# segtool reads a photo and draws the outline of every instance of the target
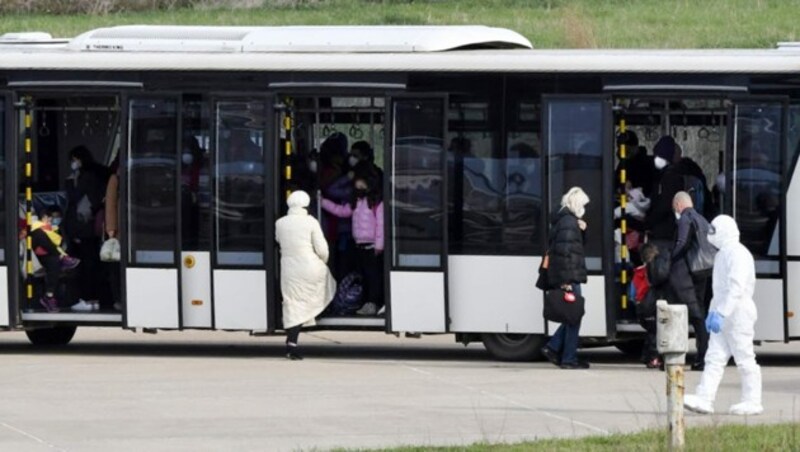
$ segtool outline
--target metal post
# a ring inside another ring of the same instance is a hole
[[[685,425],[683,403],[685,385],[684,384],[684,367],[686,355],[688,348],[688,308],[684,305],[670,305],[664,300],[657,300],[657,346],[659,353],[663,354],[667,376],[667,401],[669,437],[669,450],[683,450],[685,446]]]

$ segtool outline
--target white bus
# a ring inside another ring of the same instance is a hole
[[[583,346],[615,344],[624,351],[634,351],[642,338],[628,294],[631,266],[625,245],[616,245],[614,211],[620,177],[620,149],[615,137],[623,128],[634,131],[648,151],[661,135],[671,135],[702,169],[720,211],[734,215],[757,264],[758,341],[788,341],[800,337],[800,277],[800,237],[790,232],[800,227],[800,183],[795,172],[800,136],[800,49],[790,43],[763,50],[534,50],[529,40],[509,30],[484,27],[224,27],[124,26],[93,30],[68,41],[37,32],[0,36],[1,197],[0,226],[0,328],[25,331],[34,344],[66,344],[82,324],[145,331],[199,329],[281,334],[279,255],[274,242],[274,221],[284,214],[286,192],[299,188],[323,194],[346,156],[322,149],[329,136],[370,143],[383,174],[386,250],[382,264],[385,311],[379,315],[325,315],[318,319],[318,329],[352,329],[419,334],[452,334],[461,342],[482,341],[497,359],[533,359],[553,326],[542,320],[543,293],[534,287],[551,213],[566,188],[580,184],[593,200],[588,207],[586,314],[580,331]],[[21,219],[47,204],[65,205],[70,149],[84,144],[104,166],[119,158],[121,262],[94,265],[100,311],[74,312],[75,282],[66,277],[59,289],[60,311],[44,312],[37,302],[43,283],[37,274],[28,275]],[[342,230],[323,217],[333,253],[332,267],[339,277],[348,270]],[[312,174],[307,163],[318,156],[321,170]],[[119,292],[119,311],[110,305]]]

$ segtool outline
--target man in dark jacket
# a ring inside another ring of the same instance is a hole
[[[705,313],[703,306],[708,275],[692,275],[687,258],[687,253],[696,240],[696,225],[706,221],[693,207],[692,200],[688,192],[680,191],[674,196],[673,205],[674,215],[678,219],[676,237],[671,254],[670,284],[679,303],[687,305],[689,320],[694,329],[696,341],[697,354],[694,362],[691,366],[692,370],[703,370],[704,366],[705,353],[708,345],[708,333],[705,327]]]
[[[676,150],[678,146],[671,136],[663,136],[654,147],[654,164],[657,171],[651,197],[651,206],[647,214],[645,222],[649,239],[656,243],[660,248],[666,248],[673,239],[675,232],[674,214],[672,208],[672,201],[675,194],[684,189],[684,179],[676,162],[680,157]]]

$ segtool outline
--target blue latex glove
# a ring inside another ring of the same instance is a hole
[[[723,316],[716,311],[710,311],[705,321],[706,328],[709,332],[718,333],[720,332],[724,318]]]

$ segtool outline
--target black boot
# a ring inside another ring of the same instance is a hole
[[[286,358],[290,360],[303,360],[303,357],[299,354],[297,352],[297,346],[291,346],[287,344],[286,351]]]

